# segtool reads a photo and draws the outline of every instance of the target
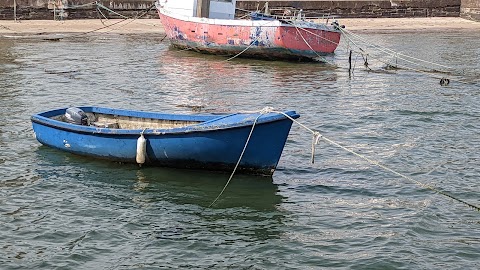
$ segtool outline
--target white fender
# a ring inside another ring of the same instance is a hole
[[[142,133],[141,135],[137,140],[136,160],[136,161],[140,166],[145,163],[146,157],[146,142],[147,142]]]

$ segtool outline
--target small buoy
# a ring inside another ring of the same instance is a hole
[[[451,81],[447,78],[441,78],[440,83],[441,86],[447,86],[450,82]]]
[[[140,166],[145,163],[146,157],[146,140],[142,133],[140,137],[137,140],[136,160],[136,161]]]

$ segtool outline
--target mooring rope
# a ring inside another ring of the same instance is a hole
[[[256,39],[249,44],[249,46],[248,46],[243,50],[235,55],[225,60],[225,61],[229,61],[234,59],[242,54],[250,48],[257,42],[260,37],[260,35],[257,35]]]
[[[415,62],[413,61],[405,59],[409,58],[434,65],[450,68],[450,67],[445,66],[435,63],[409,56],[402,54],[391,49],[370,43],[369,43],[363,39],[357,36],[358,39],[363,42],[367,44],[367,48],[369,46],[373,47],[379,51],[391,56],[395,59],[400,59],[404,61],[413,65],[424,67],[428,67],[426,66]],[[346,31],[348,30],[341,29],[343,36],[349,40],[351,42],[357,47],[362,50],[364,54],[370,54],[366,52],[359,46],[361,45],[356,44],[350,36],[356,36],[352,33]],[[435,71],[439,72],[437,71],[439,70],[432,69],[430,70]],[[405,58],[399,57],[400,56],[405,56]]]
[[[446,192],[438,189],[430,185],[421,182],[411,177],[396,171],[376,161],[354,151],[346,147],[335,141],[324,136],[321,133],[310,128],[283,112],[274,110],[272,107],[266,107],[259,111],[244,111],[240,113],[260,113],[255,119],[243,149],[233,171],[220,193],[208,207],[213,206],[218,200],[224,192],[231,181],[242,159],[259,117],[268,113],[275,113],[280,114],[313,134],[311,149],[312,153],[311,158],[312,165],[314,163],[315,147],[319,142],[320,138],[325,141],[364,160],[385,170],[410,181],[415,184],[422,187],[466,205],[480,212],[480,207],[461,199]],[[430,171],[427,175],[431,173]]]
[[[315,148],[315,144],[321,139],[348,152],[377,166],[396,175],[408,180],[412,182],[417,185],[457,201],[466,205],[480,212],[480,207],[476,205],[472,204],[436,188],[427,184],[425,184],[406,175],[396,171],[384,165],[377,161],[371,159],[348,148],[343,146],[335,141],[324,136],[320,133],[309,128],[295,119],[291,117],[285,113],[280,111],[276,111],[272,110],[272,112],[284,115],[287,118],[296,123],[313,134],[312,145],[312,153]],[[313,152],[312,154],[312,164],[313,162]]]
[[[99,7],[97,6],[96,8],[98,13],[103,16],[103,17],[107,22],[108,20],[108,19],[103,13]],[[102,19],[101,17],[100,20],[103,25],[105,25],[105,24]]]
[[[291,25],[301,29],[306,32],[314,36],[327,41],[338,46],[340,43],[334,41],[317,34],[314,32],[302,27],[299,27],[293,23],[289,21],[284,21]]]
[[[374,44],[354,33],[345,29],[339,28],[343,36],[347,41],[347,49],[361,55],[364,59],[368,56],[386,65],[387,68],[391,67],[395,69],[403,69],[426,74],[436,79],[440,79],[440,84],[443,86],[447,86],[451,80],[457,82],[470,85],[479,83],[479,79],[469,80],[463,80],[457,76],[464,76],[465,72],[461,73],[455,72],[453,67],[418,58],[395,51],[386,47]],[[369,48],[373,47],[374,50],[378,50],[379,53],[383,53],[393,58],[390,60],[382,60],[380,55],[376,56],[368,52],[355,42],[354,37],[358,41],[364,43]],[[436,76],[431,73],[441,73],[456,77],[457,78],[450,79],[443,76]],[[351,48],[349,48],[351,42],[358,50]],[[401,60],[406,64],[399,64],[397,60]],[[366,67],[370,70],[372,68]],[[441,69],[435,68],[440,67]]]
[[[151,26],[155,26],[155,25],[144,23],[138,22],[140,21],[136,20],[142,17],[150,11],[156,5],[153,5],[149,7],[149,9],[144,10],[144,13],[135,17],[130,21],[121,26],[122,27],[123,27],[133,22],[136,22],[145,25]],[[127,19],[129,19],[129,17],[127,17],[116,12],[112,10],[110,11],[114,12],[114,13],[124,17]],[[115,29],[111,29],[110,31],[116,30],[119,29],[119,28]],[[105,8],[107,8],[103,6],[103,5],[101,6]]]
[[[63,37],[47,38],[44,39],[47,40],[58,40],[68,38],[72,38],[80,36],[85,35],[104,29],[109,28],[113,26],[126,21],[127,20],[131,19],[132,21],[124,25],[126,25],[142,17],[146,14],[154,7],[155,7],[155,3],[148,8],[143,11],[143,12],[132,18],[127,17],[117,22],[92,30],[89,31],[76,34]]]
[[[332,63],[329,62],[326,58],[322,56],[314,50],[308,42],[303,36],[296,24],[294,24],[295,28],[297,32],[303,40],[305,43],[310,49],[310,50],[314,52],[317,56],[318,57],[324,61],[324,62],[336,67],[336,65]]]
[[[97,6],[100,8],[102,8],[110,12],[123,18],[127,18],[128,19],[129,17],[119,13],[105,6],[100,3],[97,2]]]
[[[426,74],[436,79],[439,79],[442,86],[448,85],[451,79],[446,78],[443,76],[438,76],[431,73],[445,73],[456,76],[450,72],[445,71],[441,71],[434,69],[426,70],[420,69],[397,63],[392,63],[388,61],[382,60],[380,56],[376,56],[371,54],[366,51],[347,35],[344,34],[344,37],[350,42],[358,48],[358,50],[351,48],[350,50],[362,56],[365,61],[367,57],[374,59],[386,65],[397,69],[401,69],[413,71]],[[470,85],[478,83],[478,80],[471,81],[467,81],[456,78],[451,80],[461,83]],[[397,57],[397,58],[409,63],[415,64],[419,66],[425,67],[427,66],[417,64],[411,61],[404,58]],[[367,61],[365,67],[369,70],[373,70],[369,66]],[[419,59],[420,60],[429,63],[435,64],[441,66],[442,65],[427,61]],[[395,54],[388,54],[396,58]],[[417,60],[419,58],[410,57]],[[398,53],[396,53],[402,55],[404,54]]]
[[[240,52],[229,58],[223,61],[229,61],[234,59],[238,57],[253,46],[257,42],[260,37],[260,35],[256,35],[258,36],[244,49]],[[187,46],[183,49],[179,50],[180,51],[197,50],[203,46],[198,45],[200,46],[195,46],[193,47]],[[268,22],[265,24],[258,27],[263,27],[267,24],[270,22]],[[163,41],[163,40],[166,36],[160,40]]]
[[[398,63],[393,64],[389,62],[387,62],[380,60],[380,57],[375,57],[373,56],[360,46],[350,37],[344,32],[342,32],[344,37],[358,48],[361,51],[350,49],[357,53],[360,53],[365,58],[367,55],[377,60],[390,66],[397,67],[401,66],[405,69],[409,69],[414,71],[421,72],[430,73],[432,72],[449,73],[445,71],[441,71],[434,69],[426,70],[422,70],[406,66],[399,65]],[[427,66],[413,62],[404,58],[398,57],[398,55],[403,55],[392,50],[388,49],[389,50],[393,52],[393,53],[387,51],[387,49],[383,50],[383,49],[378,50],[384,52],[387,54],[391,56],[395,59],[400,59],[415,66],[426,67],[428,67]],[[430,63],[434,64],[436,63],[425,61],[424,62]],[[419,59],[417,59],[422,61],[424,60]],[[343,29],[340,31],[344,31]],[[418,58],[413,58],[416,59]]]
[[[105,6],[100,3],[97,2],[97,6],[100,8],[102,8],[110,12],[123,18],[125,18],[129,19],[129,17],[119,13]],[[150,24],[138,21],[135,22],[137,23],[150,26],[157,26],[154,24]],[[147,13],[154,7],[152,6],[148,9]],[[109,19],[104,16],[107,20]],[[103,13],[102,14],[103,16]]]
[[[379,57],[373,56],[370,54],[366,53],[360,48],[361,51],[351,50],[354,52],[360,55],[366,60],[367,55],[368,56],[372,59],[374,59],[388,66],[391,66],[397,69],[401,69],[408,70],[428,75],[433,78],[438,79],[440,79],[440,83],[443,87],[444,86],[448,85],[448,83],[441,83],[444,81],[450,81],[450,79],[448,79],[443,76],[439,76],[432,74],[432,71],[418,69],[414,68],[404,65],[396,63],[395,65],[392,65],[392,63],[383,60]],[[469,85],[476,84],[479,80],[470,82],[455,78],[451,80],[464,84],[468,84]],[[370,71],[373,71],[373,69],[369,67],[368,63],[365,67]]]
[[[453,70],[454,68],[452,67],[437,63],[422,59],[411,56],[398,52],[387,47],[378,45],[370,42],[364,38],[346,29],[340,28],[340,31],[345,35],[349,35],[358,39],[359,40],[372,47],[377,48],[381,51],[403,60],[411,63],[417,65],[422,65],[414,62],[406,60],[405,58],[409,58],[415,60],[419,62],[423,62],[428,64]],[[402,57],[397,57],[400,56]]]
[[[94,1],[96,2],[92,2],[80,5],[67,5],[65,9],[74,9],[82,7],[90,6],[98,4],[98,1]]]
[[[211,204],[208,206],[209,208],[215,204],[224,192],[231,181],[242,159],[249,142],[253,132],[258,119],[264,114],[269,112],[261,110],[258,116],[256,118],[253,123],[252,127],[248,136],[246,142],[237,162],[228,180],[221,191]]]
[[[233,56],[225,60],[225,61],[229,61],[233,59],[234,59],[242,54],[249,49],[257,42],[260,37],[260,34],[257,34],[257,36],[254,41],[251,42],[245,49]],[[260,27],[264,27],[271,22],[267,21],[265,24],[258,26]]]

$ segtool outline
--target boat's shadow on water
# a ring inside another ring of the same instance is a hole
[[[210,205],[220,193],[227,181],[231,173],[212,172],[154,167],[140,167],[135,164],[127,164],[81,156],[64,152],[44,146],[40,146],[35,151],[39,166],[38,171],[42,178],[59,177],[73,181],[88,181],[90,185],[106,186],[118,188],[118,192],[131,192],[147,195],[151,201],[165,201],[180,205],[195,205],[199,210],[206,209],[221,209],[239,207],[246,207],[262,211],[275,210],[277,205],[281,203],[283,198],[278,192],[278,186],[273,183],[272,177],[266,177],[250,175],[235,175],[220,198],[214,205]]]

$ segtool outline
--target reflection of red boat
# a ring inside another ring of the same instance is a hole
[[[334,52],[340,40],[340,31],[337,24],[330,25],[310,22],[303,19],[301,13],[285,19],[259,13],[251,13],[251,20],[234,19],[236,0],[158,0],[156,4],[161,21],[173,46],[180,48],[188,48],[196,51],[216,54],[237,55],[244,57],[254,57],[270,59],[305,60],[311,60],[318,59],[322,55]]]

